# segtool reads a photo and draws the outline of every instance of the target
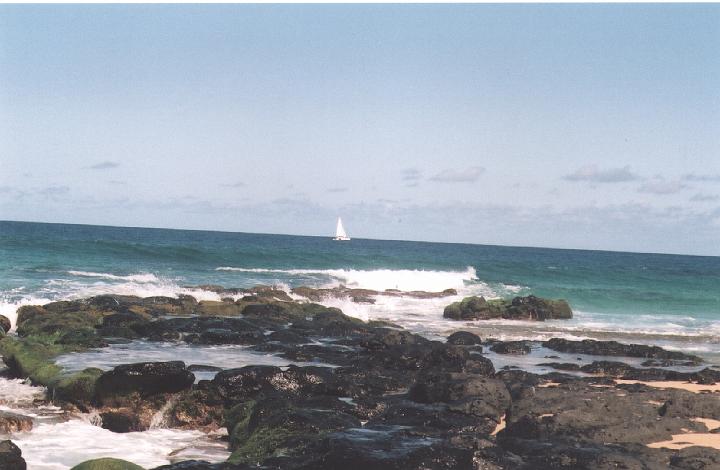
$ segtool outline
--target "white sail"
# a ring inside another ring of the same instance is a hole
[[[350,240],[342,224],[342,221],[340,217],[338,217],[336,231],[336,235],[334,239],[335,240],[341,240],[345,241]]]

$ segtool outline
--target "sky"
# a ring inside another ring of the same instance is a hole
[[[366,5],[0,5],[0,220],[15,220],[333,236],[336,217],[341,215],[350,237],[716,255],[720,250],[720,4],[571,4]]]

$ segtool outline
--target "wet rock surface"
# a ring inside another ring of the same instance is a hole
[[[0,434],[8,434],[21,431],[28,431],[33,428],[33,423],[30,417],[7,411],[0,410]]]
[[[48,387],[48,395],[70,410],[97,411],[105,428],[115,432],[142,431],[160,417],[165,426],[206,431],[226,430],[231,457],[225,464],[189,461],[158,467],[165,469],[488,469],[707,469],[718,468],[720,451],[705,446],[676,450],[647,447],[682,433],[707,433],[712,431],[698,418],[720,420],[720,392],[695,393],[673,388],[662,389],[639,383],[619,384],[616,379],[690,382],[709,385],[720,381],[720,370],[708,367],[700,370],[700,358],[655,347],[607,342],[551,340],[542,345],[560,353],[583,354],[584,362],[549,357],[544,365],[555,371],[542,375],[508,367],[497,370],[488,356],[505,360],[541,348],[537,342],[484,340],[472,332],[455,332],[444,341],[434,341],[383,322],[364,322],[322,305],[293,301],[283,292],[265,286],[254,289],[225,289],[218,286],[202,286],[228,297],[218,302],[199,302],[191,298],[106,296],[20,308],[17,337],[1,338],[0,349],[11,374]],[[315,362],[319,365],[278,367],[258,364],[221,370],[201,363],[187,367],[182,361],[125,364],[108,371],[90,368],[72,375],[52,363],[56,355],[100,347],[119,338],[197,345],[240,345],[253,351],[277,354],[291,361]],[[541,320],[571,316],[563,303],[528,296],[507,301],[465,300],[449,310],[458,319],[507,318]],[[217,371],[213,379],[196,382],[193,372]],[[623,356],[657,361],[643,365],[623,363]],[[339,294],[306,289],[304,296]],[[341,295],[376,295],[349,289]]]
[[[455,320],[479,320],[500,319],[545,321],[551,319],[567,319],[572,318],[572,311],[568,303],[564,300],[553,300],[540,298],[532,295],[525,297],[516,297],[511,300],[505,300],[499,299],[487,300],[483,297],[467,297],[461,301],[450,304],[444,310],[443,317]]]
[[[6,316],[0,315],[0,335],[1,335],[10,331],[11,327],[11,323],[10,321]]]
[[[115,397],[137,393],[145,396],[163,393],[175,393],[190,388],[195,380],[194,374],[187,369],[182,361],[174,361],[170,362],[148,362],[124,365],[119,366],[108,372],[104,373],[97,379],[96,388],[96,397],[101,401]]]
[[[25,460],[23,459],[21,450],[10,440],[0,440],[0,470],[26,470],[27,466]]]
[[[603,341],[589,340],[575,341],[558,338],[553,338],[548,341],[544,342],[543,346],[556,351],[580,354],[587,354],[605,356],[618,356],[687,361],[697,364],[701,363],[702,359],[697,356],[675,351],[671,351],[665,350],[657,346],[652,346],[633,344],[625,344],[614,341]]]

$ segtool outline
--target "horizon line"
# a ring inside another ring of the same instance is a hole
[[[445,241],[419,240],[391,239],[375,238],[351,237],[355,240],[385,241],[396,242],[427,243],[441,244],[482,246],[508,248],[557,250],[598,252],[632,254],[700,257],[719,258],[720,255],[658,252],[625,251],[604,249],[570,248],[543,246],[519,245],[508,245],[492,243],[449,242]],[[155,227],[128,225],[116,225],[36,221],[0,219],[0,222],[57,225],[68,225],[111,228],[121,228],[155,230],[191,231],[198,232],[223,233],[230,233],[252,235],[264,235],[281,236],[323,238],[333,239],[333,235],[307,235],[283,233],[252,232],[212,229],[199,229],[168,227]]]

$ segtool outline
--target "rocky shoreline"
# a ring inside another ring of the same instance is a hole
[[[97,412],[103,428],[119,433],[148,430],[159,412],[169,427],[212,432],[226,430],[231,457],[224,463],[188,461],[157,467],[163,469],[484,469],[720,469],[720,369],[705,365],[700,357],[651,346],[622,344],[612,341],[550,339],[541,345],[551,351],[584,356],[584,363],[562,362],[550,354],[543,364],[553,372],[540,375],[510,366],[497,369],[487,355],[523,356],[539,345],[529,341],[500,342],[461,330],[443,341],[433,341],[383,321],[364,322],[314,302],[330,295],[368,303],[376,294],[443,297],[454,293],[410,293],[296,288],[292,293],[307,300],[294,300],[284,291],[262,286],[252,289],[227,289],[217,286],[204,286],[224,295],[222,302],[198,301],[190,296],[160,297],[103,296],[19,308],[16,332],[0,339],[0,351],[11,378],[25,378],[47,388],[47,400],[71,412]],[[189,345],[240,345],[259,353],[272,353],[291,361],[318,365],[280,367],[254,364],[232,369],[178,361],[125,364],[108,371],[92,367],[71,374],[54,362],[59,355],[138,340]],[[490,318],[546,320],[573,316],[568,303],[528,296],[500,302],[473,297],[447,307],[445,317],[464,320]],[[18,447],[7,440],[0,442],[0,470],[26,468]],[[31,429],[31,418],[0,411],[0,435]],[[78,469],[134,468],[116,460],[78,465]],[[196,380],[200,371],[215,373],[211,380]],[[702,445],[677,445],[685,441]]]

